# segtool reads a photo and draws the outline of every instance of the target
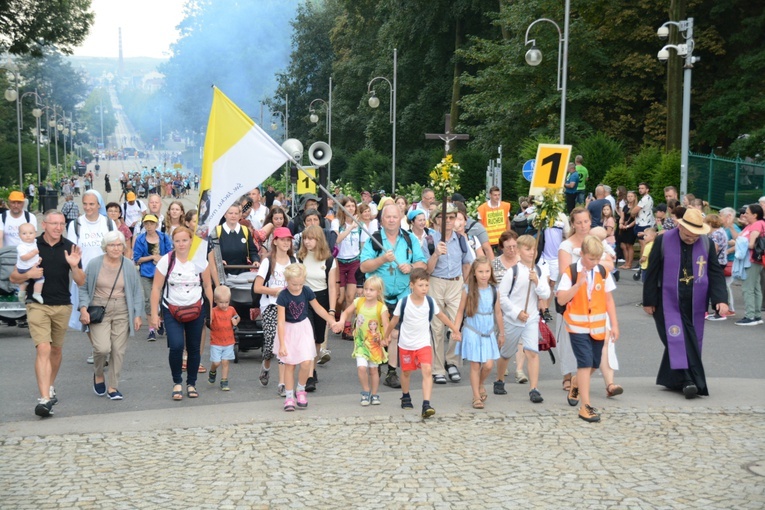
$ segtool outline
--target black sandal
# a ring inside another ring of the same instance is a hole
[[[187,396],[190,398],[196,398],[200,397],[198,392],[194,386],[187,386]]]
[[[183,399],[182,385],[178,384],[173,386],[173,390],[171,395],[173,400],[175,401],[179,401]],[[177,390],[175,390],[176,385],[181,387],[181,389]]]

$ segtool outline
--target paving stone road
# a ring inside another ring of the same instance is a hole
[[[310,411],[267,415],[260,421],[237,422],[237,409],[229,424],[224,417],[234,407],[210,406],[211,414],[219,415],[215,425],[201,426],[191,419],[188,427],[157,427],[146,417],[110,415],[99,431],[41,435],[31,424],[17,435],[8,434],[8,424],[0,437],[0,507],[21,509],[118,508],[204,508],[235,509],[268,508],[652,508],[765,509],[765,479],[746,468],[762,460],[765,452],[765,407],[708,408],[700,406],[647,409],[615,406],[604,410],[604,422],[590,425],[576,419],[575,412],[562,407],[480,412],[466,411],[440,413],[426,422],[413,412],[395,411],[387,415],[374,415],[350,404],[338,418],[325,419]],[[329,396],[311,399],[317,407],[343,407]],[[181,423],[190,415],[178,410],[174,422]],[[97,430],[99,417],[89,417],[92,428]]]

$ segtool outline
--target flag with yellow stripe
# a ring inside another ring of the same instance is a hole
[[[260,184],[290,158],[280,145],[275,141],[216,87],[213,87],[213,100],[204,143],[198,212],[198,226],[192,244],[190,256],[198,266],[202,266],[207,254],[207,241],[209,233],[213,231],[229,207],[243,195]]]

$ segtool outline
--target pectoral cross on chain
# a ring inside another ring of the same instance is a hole
[[[698,278],[702,278],[704,275],[704,267],[707,263],[704,258],[703,256],[699,256],[696,262],[696,263],[699,267],[698,276]]]
[[[392,277],[394,275],[395,269],[393,265],[389,265],[389,273]]]
[[[688,276],[687,269],[683,267],[683,273],[684,277],[680,278],[679,277],[679,282],[684,283],[688,285],[694,280],[694,276],[692,274]]]

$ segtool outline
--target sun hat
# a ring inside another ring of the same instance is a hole
[[[142,222],[144,223],[149,221],[157,223],[159,222],[158,218],[155,215],[151,214],[147,214],[143,217]]]
[[[458,211],[456,207],[456,206],[451,203],[447,203],[446,210],[446,214],[456,214]],[[438,217],[442,212],[443,205],[439,205],[436,209],[432,216],[434,218]]]
[[[289,228],[285,227],[279,227],[274,230],[274,231],[273,235],[275,239],[282,238],[293,238],[293,236]]]
[[[705,224],[701,211],[697,209],[687,209],[683,217],[677,222],[693,234],[698,235],[706,234],[710,232],[711,228],[708,224]]]

